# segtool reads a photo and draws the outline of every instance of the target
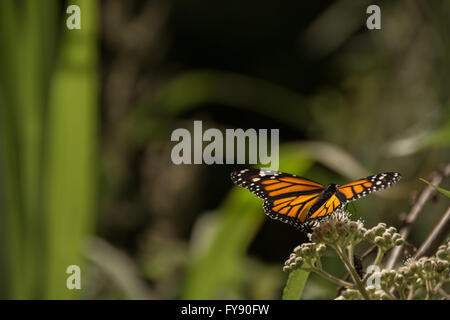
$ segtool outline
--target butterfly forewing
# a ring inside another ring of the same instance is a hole
[[[295,226],[301,228],[307,218],[309,210],[318,199],[320,194],[324,188],[323,185],[314,181],[293,175],[275,171],[246,169],[231,174],[231,178],[234,183],[248,189],[253,193],[264,200],[264,209],[267,215],[273,219],[277,219]]]
[[[345,196],[346,201],[344,202],[349,202],[358,199],[367,195],[372,192],[378,191],[389,187],[401,179],[401,175],[396,172],[386,172],[373,175],[367,177],[344,185],[339,187],[338,191]]]

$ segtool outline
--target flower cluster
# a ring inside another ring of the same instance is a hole
[[[385,252],[394,247],[403,244],[403,240],[401,236],[394,227],[387,228],[386,224],[380,223],[376,226],[368,230],[364,226],[362,221],[351,221],[347,212],[341,211],[326,220],[324,220],[317,224],[309,236],[311,243],[306,243],[296,248],[285,263],[283,270],[287,271],[301,267],[303,262],[317,261],[325,251],[327,247],[344,249],[349,247],[353,247],[362,241],[366,241],[378,247],[380,251]]]
[[[401,267],[391,270],[381,268],[381,262],[385,253],[394,247],[402,245],[404,241],[401,236],[394,227],[389,227],[383,222],[370,229],[366,229],[361,221],[351,221],[347,212],[342,211],[316,224],[309,236],[311,242],[302,244],[294,249],[289,258],[284,264],[283,271],[288,272],[298,269],[315,272],[340,286],[345,288],[337,299],[411,299],[424,296],[429,299],[443,296],[448,298],[442,288],[443,284],[449,282],[450,258],[450,241],[446,244],[439,247],[436,254],[432,257],[415,260],[410,259]],[[366,282],[369,275],[363,276],[352,257],[356,245],[364,241],[373,245],[378,252],[372,264],[380,269],[376,275],[380,281],[378,286],[366,286]],[[328,273],[322,268],[321,259],[328,248],[334,250],[343,262],[350,274],[353,282],[340,279]]]
[[[363,240],[364,236],[367,231],[364,227],[362,221],[353,221],[349,219],[348,213],[344,211],[340,211],[329,218],[318,223],[310,235],[310,241],[318,243],[323,243],[327,245],[335,245],[346,246],[350,243],[356,244]]]
[[[450,240],[447,244],[440,246],[434,256],[430,257],[423,257],[417,260],[410,259],[405,262],[405,265],[397,269],[395,275],[390,275],[394,277],[395,283],[397,290],[401,290],[405,288],[410,290],[411,297],[414,297],[416,292],[419,296],[422,290],[425,292],[426,298],[431,298],[437,294],[443,293],[440,289],[446,282],[450,282],[449,272],[450,270]]]
[[[430,299],[440,297],[448,298],[442,288],[445,283],[450,282],[450,240],[448,243],[439,247],[434,257],[424,257],[417,260],[409,259],[400,267],[396,269],[390,270],[385,269],[380,272],[380,290],[368,290],[372,299],[392,299],[396,297],[391,293],[393,292],[403,299],[425,298]],[[356,290],[349,289],[344,291],[338,299],[362,299],[361,294]]]

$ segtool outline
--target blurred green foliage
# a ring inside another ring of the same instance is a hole
[[[97,19],[96,15],[97,5],[95,1],[77,1],[83,8],[82,29],[71,32],[67,31],[58,13],[61,4],[57,1],[13,1],[7,0],[0,3],[1,24],[0,31],[1,58],[0,99],[1,125],[1,205],[2,263],[3,271],[0,276],[2,297],[20,299],[43,298],[59,299],[79,296],[78,292],[66,289],[66,270],[69,265],[81,265],[83,245],[95,219],[96,185],[95,163],[97,143],[97,123],[98,89],[96,71],[98,52],[96,41]]]

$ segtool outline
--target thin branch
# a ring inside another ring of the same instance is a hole
[[[438,223],[425,241],[414,256],[415,259],[418,259],[424,256],[428,256],[432,255],[439,246],[447,237],[450,231],[450,206],[449,206],[441,219]]]
[[[363,260],[372,253],[376,250],[377,246],[375,245],[372,246],[365,251],[361,256],[361,260]]]
[[[410,232],[412,226],[425,204],[431,197],[434,194],[435,190],[434,188],[428,185],[421,194],[416,202],[407,216],[405,220],[405,224],[399,232],[403,239],[406,240]],[[397,246],[392,250],[387,263],[386,268],[388,269],[392,269],[397,261],[400,255],[403,245]],[[431,183],[435,185],[439,185],[444,178],[450,174],[450,163],[445,166],[441,172],[435,173],[432,179],[431,178]]]

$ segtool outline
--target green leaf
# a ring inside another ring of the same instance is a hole
[[[300,298],[309,275],[309,272],[299,269],[290,272],[285,287],[284,287],[282,299],[285,300],[299,300]]]
[[[422,181],[433,187],[433,188],[441,193],[446,196],[450,198],[450,191],[439,187],[431,183],[424,179],[420,178],[418,178]]]
[[[96,210],[97,182],[96,168],[98,157],[97,151],[98,93],[98,76],[96,71],[98,50],[96,39],[97,29],[98,1],[81,0],[77,2],[83,12],[82,29],[69,31],[65,27],[57,63],[57,67],[51,79],[46,142],[47,146],[44,157],[43,210],[46,222],[47,260],[45,279],[46,285],[43,295],[44,299],[61,299],[78,298],[79,290],[67,290],[66,285],[67,274],[65,272],[68,266],[74,264],[82,266],[82,257],[86,236],[92,232]]]

